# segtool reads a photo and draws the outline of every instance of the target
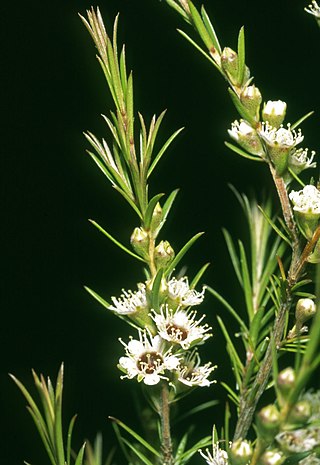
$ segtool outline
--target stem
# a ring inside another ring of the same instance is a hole
[[[162,447],[163,460],[162,465],[174,465],[174,458],[172,452],[172,445],[170,429],[170,419],[169,396],[169,392],[167,383],[163,381],[161,391],[161,407],[160,414],[161,424],[162,440],[161,449]]]
[[[244,389],[241,395],[238,419],[233,440],[246,437],[248,431],[251,425],[256,408],[258,402],[265,389],[269,379],[272,367],[272,360],[273,344],[277,351],[280,346],[286,322],[286,316],[291,307],[292,299],[291,288],[298,280],[303,271],[309,249],[301,254],[301,249],[298,232],[296,227],[292,210],[285,184],[283,179],[277,175],[274,167],[270,164],[269,166],[278,194],[280,201],[284,219],[292,240],[292,253],[291,262],[287,277],[287,287],[285,296],[281,304],[277,315],[275,319],[272,334],[263,360],[251,387]]]

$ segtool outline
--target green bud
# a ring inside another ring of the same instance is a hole
[[[312,413],[312,411],[311,406],[309,402],[305,400],[301,400],[296,403],[291,410],[289,415],[288,422],[292,424],[301,424],[306,423],[309,419]]]
[[[149,239],[148,233],[142,228],[136,227],[132,233],[130,241],[133,248],[138,254],[139,255],[144,258],[148,257]]]
[[[229,136],[233,139],[243,148],[251,154],[258,155],[262,155],[264,152],[260,139],[255,129],[244,120],[240,120],[240,122],[236,120],[231,125],[231,130],[228,130]]]
[[[245,87],[241,93],[240,98],[241,102],[253,118],[257,121],[259,121],[259,113],[260,105],[262,101],[262,96],[259,90],[255,85],[253,85]]]
[[[276,101],[271,101],[269,100],[266,104],[265,102],[262,112],[262,117],[263,121],[268,122],[271,126],[275,128],[279,128],[285,118],[287,105],[286,103],[280,100]]]
[[[221,57],[221,66],[223,70],[227,75],[230,80],[233,84],[237,84],[238,68],[238,56],[236,52],[230,48],[229,47],[225,47],[222,52]]]
[[[279,389],[282,395],[287,395],[295,384],[296,375],[295,377],[295,372],[292,367],[287,367],[287,368],[283,370],[278,374],[277,383]]]
[[[299,299],[296,305],[295,316],[297,324],[299,321],[300,325],[302,325],[308,320],[314,316],[316,312],[316,305],[314,301],[312,299],[308,298],[301,298],[303,299]]]
[[[168,241],[161,241],[155,249],[154,254],[154,258],[157,269],[158,268],[164,267],[170,263],[174,257],[174,251]]]
[[[259,465],[280,465],[284,462],[286,458],[282,452],[276,449],[272,450],[268,450],[263,453],[259,459],[258,464]]]
[[[153,211],[150,228],[152,233],[156,232],[161,223],[163,218],[162,215],[162,208],[159,202],[158,202],[155,207]]]
[[[253,452],[251,444],[248,441],[239,439],[237,441],[233,442],[228,455],[230,459],[232,465],[243,465],[247,464],[250,460],[252,456]]]
[[[261,434],[264,438],[268,439],[273,437],[279,429],[280,421],[280,414],[278,410],[275,405],[271,404],[261,409],[257,416],[257,421],[258,429]]]

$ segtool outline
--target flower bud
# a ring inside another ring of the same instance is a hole
[[[250,460],[252,456],[253,452],[251,444],[248,441],[239,439],[237,441],[233,442],[231,447],[229,450],[229,458],[232,465],[246,465]]]
[[[153,211],[150,228],[153,234],[155,232],[161,223],[163,218],[162,217],[162,208],[159,202],[158,202],[155,207]]]
[[[320,192],[315,186],[311,185],[306,185],[303,190],[297,191],[290,191],[289,197],[293,205],[293,208],[296,220],[301,231],[307,240],[311,239],[315,230],[318,225],[319,220],[320,216]]]
[[[282,395],[287,395],[295,384],[296,375],[295,377],[295,372],[292,367],[287,367],[278,374],[277,383],[279,389]]]
[[[295,149],[291,152],[290,152],[288,161],[289,165],[289,167],[295,174],[299,174],[304,170],[310,168],[315,168],[317,163],[313,161],[315,155],[315,151],[311,151],[311,155],[309,159],[308,156],[308,148],[304,149],[300,148],[301,149]]]
[[[279,128],[283,121],[285,117],[287,105],[286,103],[280,100],[276,101],[271,101],[269,100],[266,104],[265,102],[262,112],[262,117],[263,121],[267,122],[272,126],[276,128]]]
[[[133,232],[130,239],[131,244],[133,248],[138,254],[144,258],[146,258],[148,255],[149,241],[149,237],[147,232],[142,228],[136,227]]]
[[[252,85],[244,88],[244,89],[241,93],[240,98],[241,102],[251,116],[257,121],[259,121],[259,113],[260,105],[262,101],[262,97],[260,92],[258,88],[253,85]]]
[[[280,414],[278,410],[275,405],[271,404],[261,409],[257,416],[257,420],[258,430],[260,431],[264,438],[268,439],[274,436],[279,429],[280,421]]]
[[[258,462],[259,465],[280,465],[284,462],[286,458],[282,452],[276,449],[272,450],[268,450],[261,455]]]
[[[231,126],[231,130],[228,130],[229,135],[243,148],[251,154],[258,155],[262,155],[264,152],[260,139],[256,131],[246,122],[242,120],[238,121],[236,119]]]
[[[306,423],[309,419],[312,413],[312,411],[311,406],[309,402],[305,400],[303,400],[296,402],[296,403],[291,410],[288,420],[289,423],[294,424],[301,424]]]
[[[237,78],[238,80],[238,56],[236,52],[230,48],[229,47],[225,47],[222,52],[221,57],[221,66],[223,70],[226,74],[227,76],[230,80],[232,84],[237,85],[238,85]]]
[[[312,299],[308,298],[301,298],[303,299],[299,299],[296,305],[295,316],[297,323],[299,322],[301,326],[302,325],[308,320],[314,316],[316,312],[316,305],[314,301]]]
[[[174,257],[174,251],[168,241],[161,241],[155,249],[154,253],[154,257],[155,263],[157,268],[165,267]]]

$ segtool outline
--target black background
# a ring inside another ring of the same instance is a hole
[[[2,280],[0,340],[0,464],[19,465],[25,458],[34,465],[47,463],[31,420],[25,410],[25,401],[7,375],[11,371],[32,390],[31,368],[55,378],[60,362],[65,361],[65,419],[78,412],[74,446],[79,447],[83,438],[93,439],[97,429],[104,433],[107,451],[115,441],[106,416],[115,415],[134,426],[136,417],[133,399],[136,382],[120,381],[116,363],[123,350],[116,338],[127,338],[131,329],[99,307],[82,288],[85,283],[106,297],[120,294],[121,288],[131,289],[143,276],[139,266],[92,227],[86,219],[93,218],[127,244],[133,227],[138,226],[137,219],[85,153],[88,146],[81,132],[90,128],[99,138],[107,134],[100,113],[109,113],[112,103],[89,36],[77,15],[91,6],[91,2],[77,0],[72,2],[15,2],[1,7],[1,146],[3,206],[1,210]],[[136,108],[149,120],[152,114],[168,108],[159,142],[180,126],[187,127],[161,162],[151,182],[151,193],[170,192],[178,186],[181,190],[172,215],[162,237],[169,240],[176,250],[199,230],[207,233],[184,260],[191,277],[205,261],[213,263],[204,280],[229,298],[241,312],[242,307],[221,232],[222,225],[242,236],[245,224],[234,197],[226,184],[230,182],[243,192],[267,193],[273,189],[266,167],[239,158],[224,146],[227,128],[237,115],[226,93],[226,85],[213,67],[200,56],[176,31],[176,26],[191,32],[172,10],[157,0],[109,0],[99,4],[109,33],[116,13],[120,12],[119,40],[126,43],[128,67],[134,69]],[[255,1],[208,1],[206,6],[223,44],[235,48],[239,28],[245,23],[247,42],[247,62],[265,99],[282,99],[288,102],[288,120],[293,121],[308,111],[319,108],[319,32],[314,19],[303,12],[304,2],[287,0]],[[216,334],[203,357],[219,364],[216,376],[219,380],[229,377],[223,343],[214,315],[225,313],[218,303],[209,297],[203,307]],[[318,149],[319,113],[304,124],[306,146]],[[200,424],[199,433],[208,434],[214,421],[220,425],[223,406],[194,419]],[[191,404],[226,395],[217,384],[190,397]]]

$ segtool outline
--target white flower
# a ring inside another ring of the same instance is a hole
[[[144,284],[140,283],[138,285],[138,291],[135,292],[122,290],[123,294],[121,294],[120,298],[110,297],[114,305],[110,306],[109,309],[121,315],[130,315],[147,308],[148,304],[147,305],[146,289]]]
[[[289,164],[290,168],[292,168],[294,172],[298,174],[303,170],[310,168],[315,168],[317,163],[313,161],[315,155],[315,151],[311,151],[311,155],[309,159],[308,156],[308,148],[304,149],[300,148],[301,149],[294,149],[289,155]]]
[[[280,101],[282,100],[272,101],[270,100],[264,105],[263,112],[265,116],[271,115],[278,116],[282,116],[286,111],[287,106],[286,102]]]
[[[207,387],[211,384],[217,382],[214,380],[209,382],[208,378],[217,366],[211,366],[210,362],[204,365],[200,365],[201,361],[199,356],[197,352],[193,352],[183,361],[178,369],[178,380],[182,383],[190,387],[198,386],[201,387]]]
[[[311,4],[309,4],[308,8],[304,8],[306,9],[304,10],[310,14],[314,15],[317,19],[320,18],[320,8],[316,1],[314,0],[313,0]]]
[[[178,280],[175,278],[173,278],[167,283],[168,287],[168,294],[169,298],[176,302],[179,305],[184,307],[197,305],[201,304],[204,299],[204,295],[205,289],[203,288],[202,292],[199,292],[194,289],[190,289],[187,276],[186,276]]]
[[[220,449],[218,442],[214,444],[213,445],[212,449],[212,453],[207,449],[205,450],[205,454],[202,450],[198,450],[201,455],[206,461],[208,465],[228,465],[229,461],[228,460],[228,455],[226,451],[222,449]]]
[[[320,215],[320,192],[315,186],[311,185],[306,185],[303,190],[297,191],[290,191],[289,197],[294,206],[293,209],[298,212],[316,215]]]
[[[290,453],[296,453],[307,452],[320,445],[320,427],[309,427],[307,428],[294,430],[292,431],[287,431],[280,433],[275,437],[276,441],[280,444],[281,448]]]
[[[162,379],[168,379],[163,375],[166,369],[171,371],[177,369],[180,361],[178,357],[171,354],[171,349],[165,352],[163,349],[163,342],[158,334],[154,337],[153,337],[145,331],[139,331],[139,340],[131,339],[127,345],[120,338],[120,342],[125,346],[126,357],[121,357],[119,361],[119,368],[126,372],[126,375],[122,376],[122,378],[126,378],[133,379],[136,375],[139,382],[143,380],[144,383],[148,385],[155,385]]]
[[[205,317],[204,314],[199,320],[195,320],[197,313],[196,311],[186,311],[179,308],[174,312],[167,304],[161,306],[160,313],[157,313],[153,310],[150,316],[156,324],[159,335],[164,339],[172,343],[179,344],[184,349],[188,349],[190,345],[202,343],[212,335],[207,333],[212,328],[207,325],[199,325]]]
[[[260,130],[260,134],[267,144],[274,147],[292,148],[301,142],[305,138],[302,134],[300,129],[297,131],[291,129],[290,124],[288,124],[286,129],[282,126],[278,129],[272,126],[267,122],[262,124],[262,129]]]
[[[238,142],[241,140],[241,137],[245,137],[251,135],[255,132],[254,130],[246,121],[242,120],[240,122],[237,120],[231,124],[231,130],[228,130],[229,135],[235,140]]]

